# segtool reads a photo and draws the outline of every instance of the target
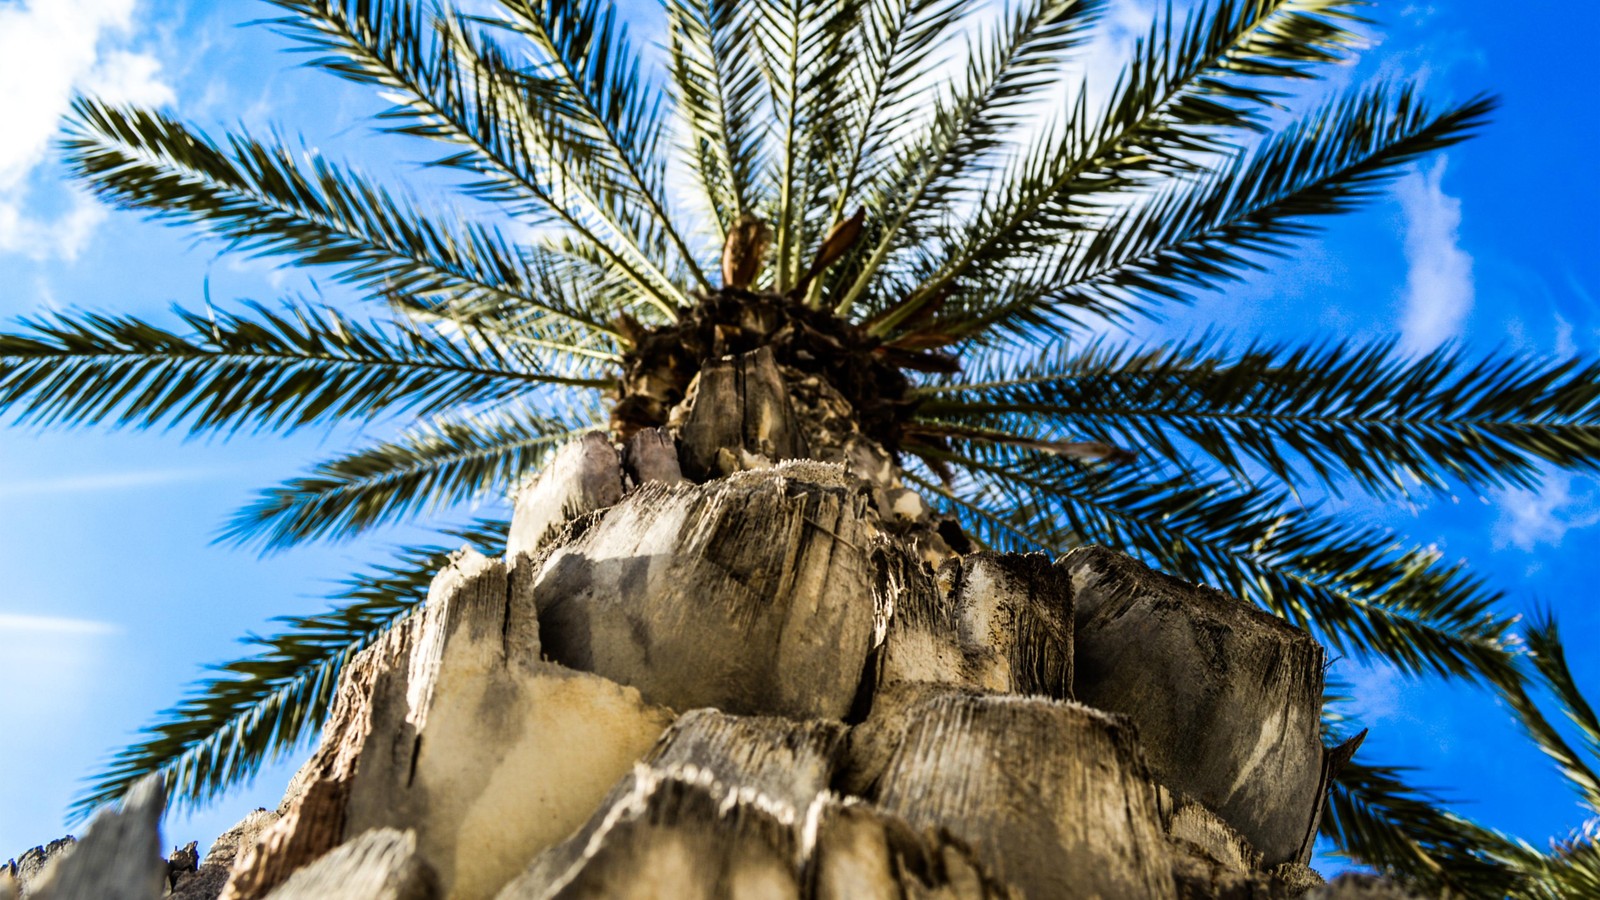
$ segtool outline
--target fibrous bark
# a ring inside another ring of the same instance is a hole
[[[808,885],[815,900],[1008,900],[1024,896],[1018,889],[993,876],[970,847],[947,832],[918,828],[876,806],[853,799],[826,797],[808,814],[813,822]]]
[[[268,900],[433,900],[440,895],[435,875],[419,855],[415,833],[387,828],[378,828],[364,832],[297,871],[268,895]]]
[[[848,727],[835,720],[796,721],[774,717],[732,716],[709,708],[687,712],[665,733],[644,763],[659,770],[694,769],[722,782],[802,810],[830,788],[839,764]]]
[[[1173,897],[1174,891],[1160,823],[1157,795],[1131,729],[1124,720],[1074,703],[1010,696],[946,694],[930,700],[914,713],[912,722],[874,792],[877,805],[916,826],[946,830],[974,848],[992,872],[1030,897]]]
[[[435,579],[427,607],[353,662],[331,724],[309,766],[315,774],[283,818],[236,869],[225,897],[257,898],[298,869],[354,835],[382,827],[415,830],[419,857],[437,874],[445,897],[489,897],[541,849],[560,840],[581,822],[673,719],[670,711],[649,705],[629,688],[542,661],[535,612],[512,595],[503,563],[467,552]]]
[[[1321,880],[1312,869],[1294,863],[1286,863],[1271,867],[1263,866],[1261,853],[1253,848],[1245,838],[1213,812],[1193,799],[1161,789],[1163,823],[1168,838],[1178,896],[1184,900],[1281,900],[1298,897]]]
[[[100,812],[71,850],[52,860],[27,890],[27,900],[75,900],[92,897],[101,900],[152,900],[165,893],[167,866],[161,855],[159,824],[164,807],[164,784],[158,776],[147,776],[126,795],[119,809]]]
[[[886,811],[834,795],[827,787],[839,763],[843,724],[731,715],[704,710],[686,714],[662,739],[646,761],[621,782],[586,825],[564,843],[545,852],[500,895],[500,900],[593,897],[748,897],[796,900],[803,898],[997,898],[1015,893],[989,874],[967,846],[943,831],[919,829]]]
[[[741,819],[722,822],[736,829],[752,828],[740,841],[759,841],[770,818],[794,832],[780,841],[791,855],[800,838],[797,828],[804,811],[827,790],[836,770],[845,730],[843,724],[826,721],[797,722],[780,718],[732,716],[709,709],[687,712],[661,738],[646,759],[616,786],[588,822],[567,840],[539,855],[503,894],[502,898],[541,897],[574,878],[609,843],[665,840],[662,834],[684,832],[684,839],[705,853],[717,845],[701,840],[722,826],[698,817],[707,797],[719,797],[726,810],[743,803],[754,807]],[[650,827],[618,824],[637,820],[642,816],[654,822]],[[606,877],[614,889],[623,884],[620,873]],[[650,871],[636,873],[648,884]]]
[[[802,300],[769,293],[734,289],[719,291],[684,311],[678,323],[658,329],[638,329],[629,339],[635,346],[625,354],[619,397],[612,414],[613,429],[625,437],[640,428],[665,425],[688,404],[696,375],[719,361],[763,351],[771,355],[777,366],[815,383],[825,383],[851,407],[853,424],[873,442],[894,450],[906,409],[915,403],[904,368],[949,372],[951,360],[938,354],[901,351],[885,347],[861,327],[823,311],[809,308]],[[737,411],[724,407],[721,415],[732,418]]]
[[[711,706],[735,713],[842,718],[850,709],[872,641],[875,612],[870,554],[876,537],[867,500],[838,467],[806,462],[747,472],[708,485],[644,485],[544,560],[529,589],[537,609],[546,653],[557,662],[638,688],[648,700],[678,709]]]
[[[1100,547],[1073,550],[1059,564],[1071,575],[1075,609],[1075,686],[1078,698],[1089,705],[1128,716],[1136,726],[1153,771],[1162,782],[1213,809],[1263,854],[1265,865],[1308,861],[1323,800],[1324,748],[1319,739],[1323,652],[1310,635],[1240,600],[1151,571],[1134,560]]]
[[[277,812],[257,808],[232,828],[217,837],[195,871],[173,878],[171,898],[175,900],[216,900],[227,883],[232,868],[242,848],[252,846],[264,831],[281,818]]]
[[[706,773],[688,768],[664,772],[644,767],[630,782],[630,789],[585,828],[583,845],[569,849],[570,865],[536,865],[531,873],[509,884],[498,900],[638,898],[672,897],[687,900],[746,897],[756,900],[782,900],[798,896],[798,883],[792,864],[796,854],[793,823],[781,817],[792,810],[784,807],[770,808],[740,797],[739,788],[722,784]]]
[[[0,900],[11,900],[15,896],[26,896],[34,883],[52,861],[70,852],[76,841],[73,837],[67,836],[29,849],[0,866]]]
[[[876,678],[882,686],[904,681],[947,684],[984,691],[1072,698],[1073,638],[1072,600],[1067,582],[1044,555],[979,553],[946,563],[932,579],[908,554],[885,551],[880,559],[881,578],[894,587],[895,609],[880,656]]]
[[[807,442],[800,428],[781,372],[769,347],[749,353],[710,361],[700,370],[686,420],[681,426],[680,441],[681,463],[684,473],[695,480],[728,475],[750,466],[748,461],[756,457],[769,463],[807,457]]]
[[[634,433],[626,442],[623,457],[624,471],[634,485],[655,482],[671,485],[684,481],[674,436],[668,430],[657,428],[646,428]]]
[[[583,515],[616,504],[623,490],[619,455],[606,435],[600,432],[592,432],[560,449],[529,486],[517,494],[507,545],[506,561],[514,566],[521,556],[535,554],[568,522]]]

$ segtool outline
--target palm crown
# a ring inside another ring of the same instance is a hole
[[[913,484],[979,544],[1019,551],[1103,542],[1259,603],[1350,656],[1498,687],[1600,812],[1600,780],[1542,717],[1523,686],[1532,677],[1569,686],[1553,622],[1532,630],[1523,655],[1499,594],[1465,569],[1383,531],[1339,522],[1297,502],[1297,489],[1355,487],[1383,497],[1455,483],[1476,487],[1536,484],[1541,465],[1600,469],[1600,362],[1472,358],[1450,348],[1411,358],[1389,344],[1245,345],[1214,336],[1149,349],[1080,338],[1085,322],[1144,313],[1235,278],[1310,231],[1317,216],[1349,210],[1407,162],[1464,138],[1493,108],[1488,98],[1435,108],[1406,83],[1354,88],[1293,119],[1280,104],[1357,46],[1355,0],[1218,0],[1157,21],[1120,74],[1068,85],[1048,128],[1031,126],[1101,11],[1095,0],[1019,0],[975,33],[950,80],[935,79],[933,64],[972,16],[956,0],[666,0],[668,76],[645,72],[612,6],[603,0],[498,0],[485,18],[400,0],[272,0],[287,13],[272,23],[313,54],[312,65],[397,97],[381,128],[448,144],[435,164],[458,176],[462,193],[502,211],[487,225],[429,211],[348,167],[284,142],[232,133],[220,141],[160,112],[78,100],[64,146],[75,172],[113,203],[205,229],[244,250],[324,267],[392,312],[392,321],[367,321],[306,301],[181,313],[177,330],[113,314],[38,318],[0,340],[0,403],[35,423],[174,424],[209,432],[404,415],[417,423],[396,437],[319,464],[237,514],[228,533],[272,547],[343,535],[515,485],[567,438],[608,421],[619,432],[662,423],[706,357],[762,345],[832,384]],[[115,798],[144,772],[164,770],[179,796],[200,801],[316,731],[342,663],[418,605],[444,548],[417,548],[352,582],[327,614],[290,619],[249,658],[224,666],[114,763],[82,801],[84,810]],[[1354,763],[1344,771],[1325,830],[1347,854],[1431,884],[1497,892],[1568,862],[1595,877],[1592,843],[1549,856],[1442,812],[1389,768]],[[1596,751],[1600,730],[1574,687],[1560,696]],[[506,523],[481,520],[451,537],[491,548]],[[531,239],[513,239],[510,224],[537,226]]]

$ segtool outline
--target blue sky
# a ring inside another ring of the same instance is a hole
[[[424,531],[395,527],[355,543],[299,549],[267,558],[212,542],[229,513],[254,493],[360,438],[357,428],[187,441],[176,434],[0,427],[0,815],[0,860],[63,833],[62,813],[84,777],[179,694],[203,664],[234,658],[239,634],[268,628],[271,615],[316,610],[336,580]],[[1473,348],[1543,355],[1600,352],[1600,253],[1595,252],[1600,179],[1591,159],[1600,131],[1588,101],[1600,86],[1588,60],[1600,35],[1600,10],[1589,4],[1561,4],[1564,17],[1536,16],[1486,0],[1426,3],[1391,0],[1375,8],[1386,35],[1340,82],[1411,74],[1442,100],[1493,90],[1506,104],[1484,136],[1419,165],[1365,211],[1339,220],[1295,255],[1137,335],[1157,340],[1210,328],[1283,339],[1396,337],[1415,350],[1456,339]],[[173,107],[206,127],[283,125],[324,147],[427,188],[413,165],[426,151],[374,138],[361,120],[379,101],[295,64],[266,29],[235,26],[272,13],[265,4],[90,0],[0,0],[0,257],[0,323],[52,308],[88,308],[162,317],[170,305],[272,298],[314,288],[306,273],[223,253],[219,244],[103,207],[64,180],[49,141],[74,90]],[[1600,567],[1600,481],[1555,473],[1539,491],[1425,497],[1410,505],[1338,501],[1346,515],[1397,528],[1473,565],[1506,591],[1512,609],[1548,603],[1561,615],[1580,683],[1600,696],[1600,615],[1591,599]],[[1341,662],[1336,670],[1357,686],[1373,759],[1419,766],[1418,780],[1457,797],[1461,811],[1539,843],[1580,823],[1580,811],[1556,774],[1490,696]],[[256,805],[274,805],[293,767],[290,760],[195,816],[170,819],[168,842],[207,841]],[[1111,40],[1093,46],[1085,65],[1109,76],[1120,43],[1150,15],[1151,0],[1116,0]],[[653,3],[624,4],[647,36],[654,26]]]

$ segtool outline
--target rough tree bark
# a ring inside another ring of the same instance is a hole
[[[1306,634],[1225,595],[1160,575],[1106,548],[1082,548],[1056,561],[1037,554],[951,553],[940,524],[839,412],[839,401],[760,351],[706,366],[667,429],[637,430],[619,449],[594,433],[565,448],[519,496],[504,560],[463,552],[436,578],[425,607],[348,665],[321,742],[276,813],[255,815],[177,885],[175,896],[238,899],[324,897],[458,898],[739,897],[780,898],[1276,898],[1347,895],[1364,884],[1322,888],[1306,863],[1323,801],[1328,757],[1317,736],[1323,652]],[[126,851],[141,865],[159,865],[153,827]],[[59,862],[58,880],[89,856],[82,847]]]

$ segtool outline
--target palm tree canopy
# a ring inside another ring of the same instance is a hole
[[[1555,625],[1536,629],[1538,672],[1523,659],[1500,593],[1464,568],[1387,531],[1347,524],[1299,501],[1298,491],[1374,493],[1534,485],[1545,467],[1600,470],[1600,361],[1473,357],[1456,348],[1410,357],[1388,343],[1279,346],[1209,336],[1160,347],[1121,346],[1093,337],[1092,323],[1148,314],[1237,279],[1375,193],[1408,163],[1463,139],[1488,119],[1492,98],[1436,105],[1405,81],[1323,91],[1312,83],[1361,47],[1362,3],[1351,0],[1215,0],[1159,16],[1119,73],[1081,72],[1076,59],[1096,32],[1100,0],[1017,0],[986,20],[958,0],[666,0],[665,71],[650,71],[609,0],[496,0],[479,16],[412,0],[271,0],[283,13],[269,23],[308,52],[308,64],[391,97],[380,130],[437,142],[431,163],[456,181],[465,204],[445,210],[280,136],[209,135],[168,113],[79,99],[63,148],[74,173],[112,204],[199,229],[242,251],[323,269],[389,312],[372,322],[305,301],[178,314],[178,331],[125,316],[65,313],[0,334],[0,405],[24,421],[232,432],[406,416],[402,434],[339,456],[265,493],[229,525],[229,537],[271,548],[341,536],[517,485],[565,437],[605,422],[620,433],[663,423],[706,358],[762,346],[835,388],[903,473],[973,539],[995,548],[1059,550],[1103,542],[1259,603],[1348,655],[1499,688],[1594,801],[1580,756],[1543,730],[1523,685],[1536,676],[1561,684]],[[165,771],[177,797],[201,802],[317,729],[342,662],[418,604],[441,550],[430,546],[355,582],[329,614],[290,619],[254,656],[223,667],[123,754],[83,798],[83,811],[113,799],[145,772]],[[1437,810],[1387,768],[1354,767],[1325,830],[1348,854],[1431,885],[1502,892],[1546,859]],[[505,524],[486,522],[454,537],[489,546]],[[1559,695],[1585,729],[1594,719],[1574,688]]]

